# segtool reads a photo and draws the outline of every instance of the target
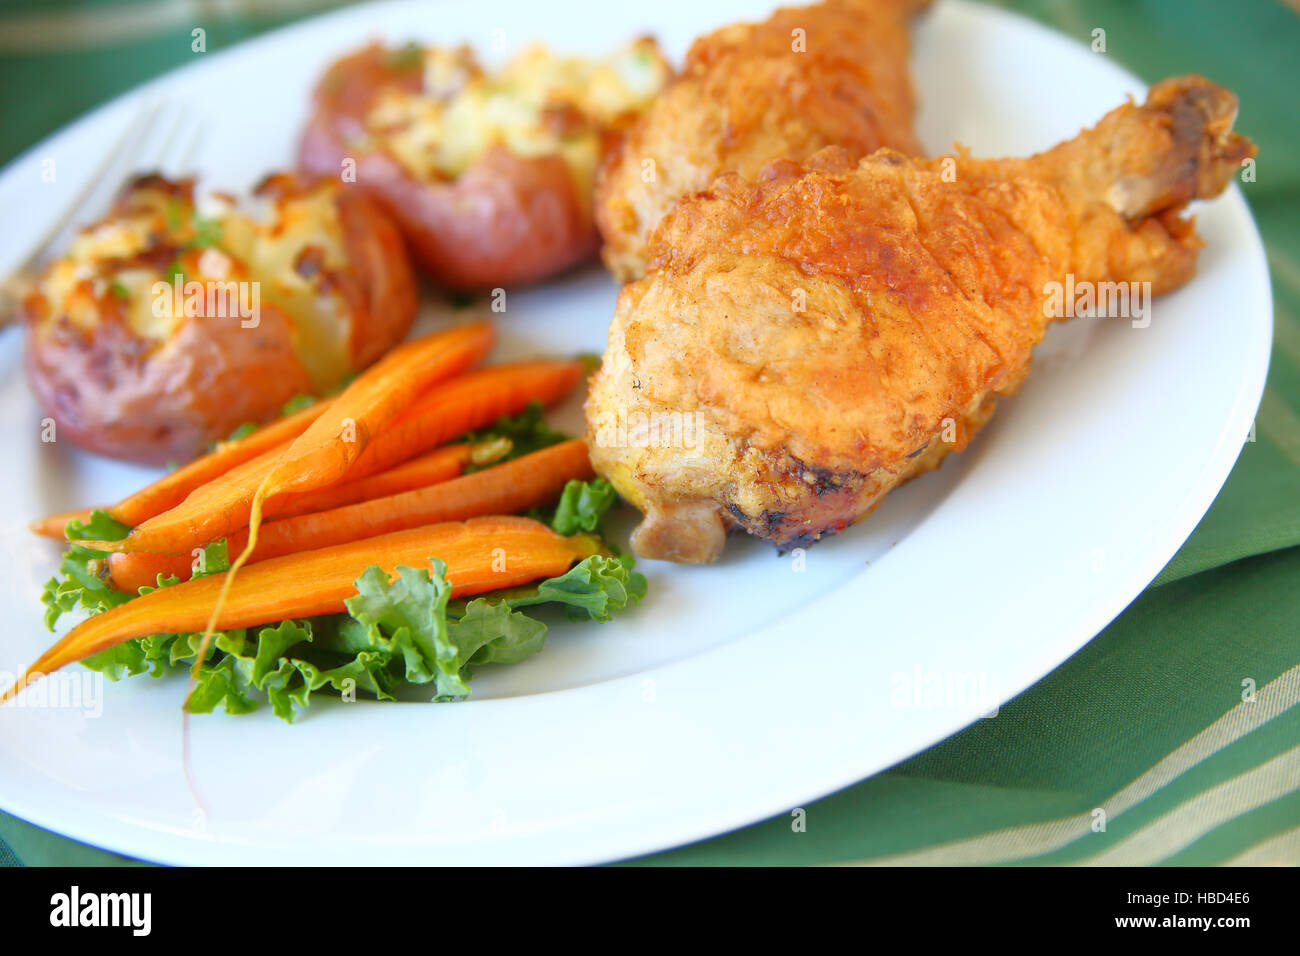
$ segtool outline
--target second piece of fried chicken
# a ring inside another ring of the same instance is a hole
[[[594,466],[646,515],[632,539],[639,556],[700,563],[718,557],[728,528],[739,528],[785,548],[807,545],[860,519],[901,482],[936,466],[989,419],[997,398],[1016,391],[1053,315],[1044,300],[1050,284],[1070,276],[1079,282],[1149,282],[1158,295],[1191,277],[1200,240],[1178,211],[1190,200],[1219,194],[1254,147],[1230,129],[1237,110],[1235,96],[1198,76],[1155,85],[1145,105],[1124,104],[1077,138],[1025,160],[977,160],[964,155],[919,161],[885,149],[855,163],[843,149],[826,149],[805,163],[775,162],[755,181],[730,173],[676,206],[650,239],[648,275],[622,289],[606,353],[587,400],[588,438]]]
[[[907,17],[931,0],[830,0],[813,6],[781,9],[761,24],[732,24],[694,42],[681,73],[651,105],[603,163],[596,190],[596,220],[604,241],[602,254],[607,266],[623,282],[644,274],[645,237],[680,197],[704,188],[718,175],[731,170],[751,178],[769,161],[784,158],[802,160],[828,145],[840,145],[858,156],[888,146],[909,154],[921,152],[912,132],[914,104],[908,70]]]

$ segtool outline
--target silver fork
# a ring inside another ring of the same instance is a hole
[[[20,305],[37,278],[49,252],[66,247],[81,224],[95,221],[107,213],[115,197],[130,178],[141,173],[158,172],[172,178],[182,177],[193,172],[193,160],[203,136],[202,121],[177,103],[154,98],[144,103],[111,146],[84,186],[66,201],[53,221],[33,239],[29,253],[9,276],[0,281],[0,327],[9,325],[16,316]]]

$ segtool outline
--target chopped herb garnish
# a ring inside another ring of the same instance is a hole
[[[423,63],[424,49],[419,43],[409,42],[402,46],[384,51],[383,63],[386,68],[395,71],[404,71],[413,70],[420,67]]]
[[[288,416],[293,414],[316,403],[318,400],[315,396],[304,393],[293,396],[282,407],[280,413],[283,416]]]
[[[463,440],[470,444],[486,444],[503,438],[510,440],[511,446],[509,453],[493,460],[492,464],[514,459],[569,439],[569,435],[551,428],[543,418],[543,405],[534,399],[519,415],[502,417],[496,424],[486,429],[467,434]],[[466,468],[467,472],[478,470],[479,466],[472,464]]]
[[[220,220],[209,218],[195,218],[192,223],[194,231],[192,238],[185,244],[186,248],[209,248],[219,245],[223,236],[223,225]]]

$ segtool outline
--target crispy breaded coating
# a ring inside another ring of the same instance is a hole
[[[860,519],[890,490],[960,449],[991,414],[997,397],[1015,392],[1028,370],[1031,353],[1054,317],[1044,305],[1049,284],[1067,277],[1088,282],[1151,282],[1154,294],[1176,287],[1192,276],[1200,240],[1178,212],[1187,201],[1219,194],[1254,147],[1231,130],[1236,98],[1198,76],[1157,84],[1144,106],[1127,103],[1072,141],[1026,160],[977,160],[964,155],[920,161],[886,149],[856,162],[846,150],[830,148],[801,163],[782,161],[769,165],[755,181],[732,173],[678,204],[650,238],[648,275],[623,288],[602,368],[593,380],[587,408],[588,439],[595,468],[646,514],[632,541],[640,556],[697,562],[716,558],[729,528],[739,528],[785,548],[807,545]],[[665,443],[652,424],[675,415],[691,427]]]
[[[912,130],[914,100],[908,70],[907,18],[930,0],[830,0],[813,6],[781,9],[761,24],[732,24],[694,42],[681,73],[638,120],[604,164],[596,187],[596,213],[606,265],[624,282],[644,274],[645,237],[679,198],[704,188],[718,175],[732,170],[752,179],[767,162],[784,158],[802,160],[828,145],[839,145],[857,157],[886,146],[912,155],[921,152]]]

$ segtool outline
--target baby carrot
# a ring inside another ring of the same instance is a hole
[[[102,510],[125,525],[133,527],[179,504],[196,488],[218,477],[231,469],[272,449],[283,446],[303,432],[327,405],[326,401],[318,403],[268,423],[240,439],[220,443],[210,452],[175,470],[141,490]],[[29,524],[32,531],[43,536],[64,539],[66,524],[71,520],[89,521],[91,508],[48,516]]]
[[[413,406],[395,420],[382,437],[358,459],[355,472],[358,476],[380,472],[424,449],[437,446],[465,432],[492,424],[503,416],[517,414],[533,400],[549,405],[568,395],[586,373],[581,361],[544,360],[507,364],[480,369],[450,381],[420,397]]]
[[[239,440],[221,443],[212,452],[173,472],[139,492],[130,496],[108,510],[110,515],[127,526],[135,527],[145,520],[178,505],[196,488],[237,466],[253,459],[298,437],[330,406],[331,401],[323,401],[274,421]]]
[[[495,330],[487,322],[475,322],[400,345],[352,382],[283,454],[265,480],[264,493],[268,495],[292,492],[308,492],[337,484],[378,433],[409,407],[419,394],[435,383],[455,375],[483,358],[494,344]]]
[[[399,346],[354,380],[311,425],[271,462],[269,471],[255,487],[248,504],[248,540],[225,574],[205,627],[192,672],[186,704],[193,692],[200,663],[204,659],[236,576],[255,550],[266,499],[295,492],[310,492],[338,484],[368,445],[425,387],[456,374],[485,357],[495,341],[495,330],[486,322],[465,325]],[[233,504],[224,501],[220,510],[229,514]]]
[[[431,389],[377,436],[348,472],[350,481],[383,472],[419,453],[438,446],[470,430],[491,425],[504,415],[518,414],[534,399],[549,404],[569,393],[585,373],[581,361],[537,361],[490,367],[469,372]],[[185,554],[250,525],[251,496],[273,467],[275,450],[235,468],[192,492],[181,507],[164,513],[139,525],[125,540],[108,542],[83,542],[86,546],[107,551],[142,551],[158,554]],[[269,515],[295,499],[274,494],[265,501],[264,510]]]
[[[383,432],[384,426],[423,388],[440,378],[450,377],[482,357],[491,346],[494,332],[484,323],[477,323],[405,344],[362,373],[345,391],[331,401],[328,414],[318,418],[288,446],[280,445],[220,475],[191,492],[182,503],[137,525],[127,537],[119,541],[86,544],[105,551],[147,551],[155,553],[184,553],[253,523],[254,501],[261,495],[261,506],[291,492],[305,493],[337,483],[361,450]]]
[[[593,477],[585,443],[575,438],[494,467],[421,488],[321,512],[264,523],[247,563],[251,564],[297,552],[308,551],[409,528],[491,514],[508,514],[556,501],[568,481]],[[159,574],[189,580],[193,570],[188,556],[169,556],[133,552],[111,554],[108,563],[113,584],[121,591],[134,595],[141,586],[155,586]],[[234,554],[247,546],[248,531],[235,532],[228,540],[228,551]]]
[[[307,494],[283,496],[283,508],[278,500],[267,505],[266,514],[279,518],[322,512],[352,504],[436,484],[458,476],[473,455],[473,445],[455,445],[442,448],[383,473]],[[155,587],[159,575],[188,580],[194,571],[192,555],[170,555],[134,551],[113,553],[109,563],[115,585],[125,593],[135,595],[141,586]],[[236,532],[228,540],[228,552],[237,554],[246,544],[247,533]],[[355,537],[371,536],[380,532],[369,531]],[[260,560],[255,555],[249,560]]]
[[[66,540],[65,530],[68,523],[73,520],[85,522],[91,519],[92,509],[83,509],[50,515],[29,523],[29,529],[35,534],[60,540]]]
[[[314,492],[289,496],[283,504],[266,509],[266,516],[280,518],[333,509],[357,502],[392,495],[444,481],[459,476],[474,454],[474,445],[459,444],[444,447],[413,459],[384,472],[364,477]]]
[[[574,562],[598,552],[593,538],[560,536],[539,522],[516,516],[493,516],[431,525],[262,562],[247,569],[228,585],[227,600],[213,622],[218,629],[240,628],[345,611],[344,601],[356,593],[355,581],[369,565],[376,565],[390,574],[399,566],[424,567],[431,556],[445,561],[453,598],[478,594],[564,573]],[[200,578],[153,592],[86,619],[41,656],[1,697],[1,703],[41,676],[129,639],[155,633],[188,633],[198,631],[208,622],[220,591],[227,589],[228,573]]]

